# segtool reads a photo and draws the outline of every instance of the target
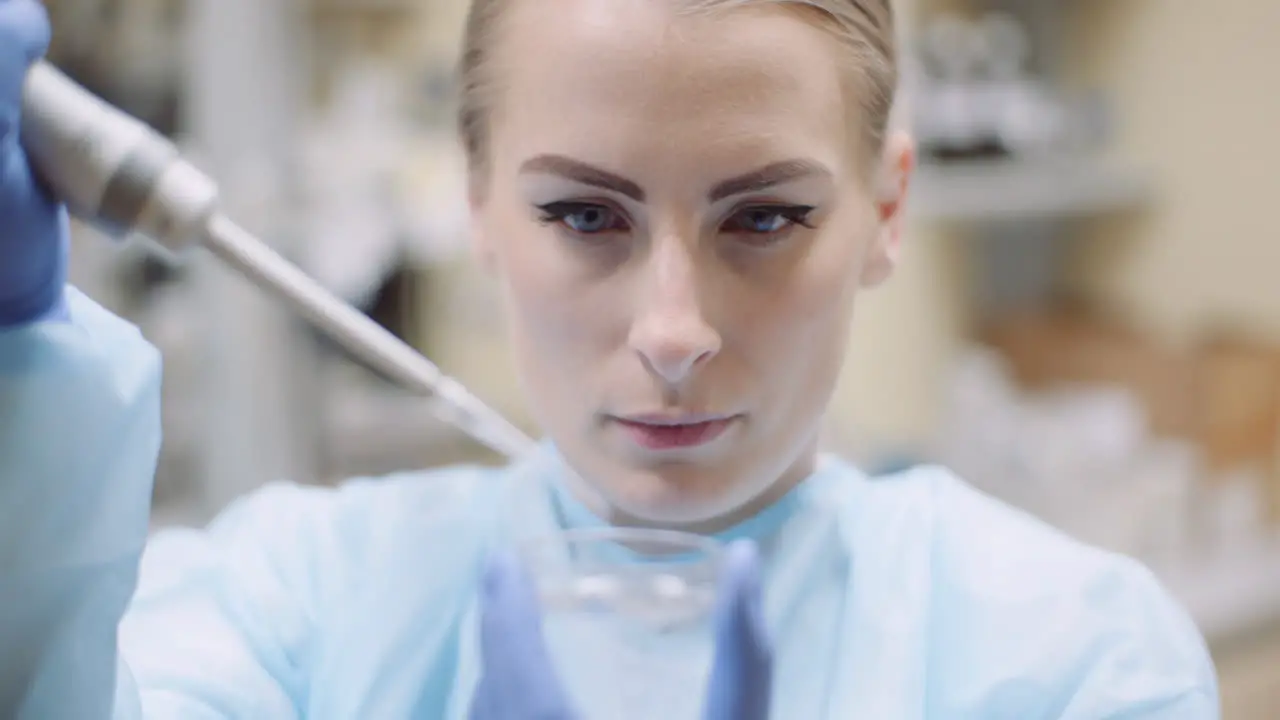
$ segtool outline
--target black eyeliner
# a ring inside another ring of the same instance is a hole
[[[815,206],[796,205],[794,206],[778,206],[787,208],[787,212],[779,211],[779,214],[796,224],[809,229],[814,229],[813,225],[809,224],[809,218],[816,210]]]

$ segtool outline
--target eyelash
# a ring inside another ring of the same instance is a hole
[[[536,207],[541,213],[539,221],[545,225],[556,224],[563,226],[567,231],[583,237],[593,237],[613,232],[626,231],[624,214],[605,204],[567,201],[550,203]],[[755,232],[748,230],[731,231],[740,234],[757,236],[755,244],[768,245],[780,239],[796,226],[812,229],[809,219],[816,207],[801,205],[763,204],[743,207],[734,212],[724,224],[725,225],[752,213],[766,213],[769,217],[780,218],[787,223],[784,227],[769,232]],[[607,228],[593,231],[577,230],[566,221],[574,215],[590,211],[602,212],[612,221]],[[617,227],[620,222],[624,227]]]
[[[549,203],[537,207],[541,214],[539,220],[545,225],[556,224],[561,225],[568,231],[578,235],[589,236],[601,235],[611,232],[617,232],[626,229],[616,227],[619,221],[625,222],[625,218],[622,213],[607,205],[598,203],[576,202],[566,202]],[[604,213],[613,221],[608,229],[589,232],[584,232],[576,229],[569,225],[567,221],[569,217],[588,211],[598,211]]]

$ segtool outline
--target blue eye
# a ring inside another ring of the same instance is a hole
[[[782,214],[766,210],[756,209],[746,212],[742,225],[749,231],[763,233],[773,233],[782,229],[787,225],[788,221]]]
[[[625,220],[613,209],[605,205],[586,203],[558,202],[540,206],[540,221],[544,223],[559,223],[577,234],[590,235],[626,230]]]
[[[723,228],[724,232],[754,235],[775,235],[783,232],[798,224],[809,228],[807,221],[814,208],[809,206],[758,206],[745,208],[734,215],[726,222]]]

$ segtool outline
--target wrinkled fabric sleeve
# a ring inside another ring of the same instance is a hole
[[[1108,716],[1105,720],[1216,720],[1220,717],[1221,709],[1216,690],[1203,688],[1190,691],[1164,702],[1155,703],[1147,706],[1133,707]]]
[[[1003,507],[941,470],[929,473],[942,513],[933,542],[940,559],[933,580],[947,591],[935,601],[933,641],[938,649],[931,708],[938,716],[974,718],[1034,718],[1046,720],[1219,720],[1217,675],[1205,640],[1188,614],[1148,568],[1130,558],[1083,545],[1028,514]]]
[[[142,558],[138,590],[120,625],[120,651],[127,669],[125,697],[137,696],[145,718],[302,718],[308,692],[307,643],[313,636],[317,577],[309,571],[310,543],[332,502],[331,493],[277,482],[234,502],[205,529],[171,529],[155,534]],[[132,717],[117,710],[117,718]]]
[[[1096,610],[1098,626],[1109,632],[1101,633],[1094,653],[1081,661],[1081,679],[1062,716],[1064,720],[1219,720],[1221,712],[1216,672],[1206,644],[1187,612],[1178,604],[1148,569],[1125,557],[1116,561],[1114,591]]]
[[[270,497],[231,509],[206,532],[175,532],[158,536],[147,551],[152,483],[160,442],[160,362],[157,351],[132,327],[69,288],[67,319],[0,332],[0,717],[19,719],[293,717],[298,676],[280,638],[300,636],[299,607],[288,600],[268,549],[248,551]],[[288,514],[275,527],[288,529]]]

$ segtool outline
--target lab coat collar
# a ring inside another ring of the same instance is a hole
[[[831,456],[820,455],[814,472],[781,498],[755,515],[711,537],[726,543],[741,539],[751,539],[761,544],[778,533],[788,520],[815,501],[818,486],[824,483],[835,473],[840,461]],[[567,529],[601,527],[609,526],[609,522],[593,512],[570,491],[568,479],[573,471],[553,443],[548,440],[542,443],[539,452],[544,470],[541,474],[545,478],[552,504],[560,526]]]

